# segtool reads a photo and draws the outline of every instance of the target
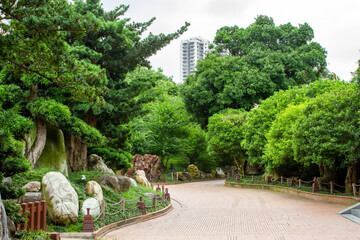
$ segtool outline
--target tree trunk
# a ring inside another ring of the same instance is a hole
[[[42,153],[46,143],[46,135],[47,131],[46,130],[46,126],[45,122],[41,119],[37,117],[35,118],[36,130],[36,135],[35,140],[31,147],[27,146],[27,149],[29,149],[26,153],[26,158],[28,158],[31,162],[30,161],[32,169],[33,168],[40,157]]]
[[[65,133],[66,157],[67,158],[68,170],[70,172],[82,171],[86,171],[87,169],[87,143],[86,143],[79,137],[74,136],[68,133]],[[96,123],[96,118],[93,113],[93,110],[90,108],[85,117],[84,120],[87,124],[93,127]]]
[[[87,145],[86,143],[82,141],[80,137],[76,137],[70,134],[66,133],[65,134],[66,156],[68,168],[68,172],[85,171],[87,170]]]
[[[356,164],[354,164],[349,166],[348,166],[346,179],[345,180],[345,192],[347,193],[351,193],[352,191],[352,183],[356,183],[357,176],[356,173]]]
[[[322,163],[319,163],[319,171],[322,183],[323,182],[329,182],[333,180],[335,175],[335,166],[331,168],[328,166]]]

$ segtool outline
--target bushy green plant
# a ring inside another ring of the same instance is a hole
[[[3,202],[5,210],[7,214],[7,218],[8,217],[13,221],[15,225],[25,222],[25,219],[23,214],[19,214],[18,211],[20,210],[20,206],[16,203],[10,200],[4,200]]]
[[[50,236],[45,232],[43,230],[35,231],[27,231],[23,230],[18,232],[17,233],[16,237],[20,237],[20,240],[51,240]]]
[[[1,172],[5,177],[14,175],[18,173],[24,172],[30,170],[30,167],[29,160],[22,156],[20,157],[9,157],[5,159],[6,160],[0,162],[0,166]]]
[[[89,149],[88,153],[91,154],[96,154],[102,157],[107,166],[113,169],[124,169],[126,170],[131,166],[130,163],[132,156],[129,152],[124,151],[120,149],[116,149],[111,147],[100,147],[98,148],[93,148]]]

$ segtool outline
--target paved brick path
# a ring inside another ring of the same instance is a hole
[[[105,235],[102,239],[141,240],[160,240],[164,239],[175,240],[210,240],[227,240],[252,239],[263,240],[272,239],[276,240],[315,239],[333,240],[360,239],[360,226],[336,214],[347,206],[322,203],[295,197],[287,194],[261,190],[241,189],[225,187],[224,180],[173,185],[168,186],[171,196],[180,202],[173,201],[174,210],[162,217],[116,230]]]

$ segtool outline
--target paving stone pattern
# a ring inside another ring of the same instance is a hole
[[[224,186],[224,181],[209,181],[168,186],[171,197],[176,199],[179,203],[173,200],[174,210],[165,216],[145,222],[140,223],[116,230],[105,235],[102,239],[140,240],[160,240],[164,239],[171,240],[237,240],[241,239],[272,240],[293,240],[300,239],[305,240],[312,239],[323,240],[349,240],[360,239],[360,225],[351,222],[336,213],[347,206],[317,202],[300,198],[283,193],[260,190],[230,188]]]

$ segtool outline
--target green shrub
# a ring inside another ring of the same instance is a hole
[[[20,240],[51,240],[50,236],[45,232],[41,230],[37,231],[27,231],[23,230],[16,233],[16,237],[19,238],[20,236]]]
[[[89,149],[89,154],[96,154],[102,157],[107,166],[113,169],[123,169],[128,170],[126,169],[130,167],[130,162],[132,158],[132,155],[128,152],[122,150],[109,147],[105,147],[101,148],[95,148]]]
[[[9,157],[2,161],[1,160],[0,167],[1,171],[3,175],[7,177],[10,176],[14,175],[18,173],[24,172],[30,170],[30,165],[29,160],[24,157],[19,157],[15,158],[13,157]]]
[[[24,223],[25,221],[25,219],[24,214],[19,214],[18,211],[19,211],[21,207],[17,204],[14,202],[10,200],[4,200],[3,203],[5,208],[6,214],[7,212],[7,217],[9,217],[14,223],[16,225],[20,223]]]

